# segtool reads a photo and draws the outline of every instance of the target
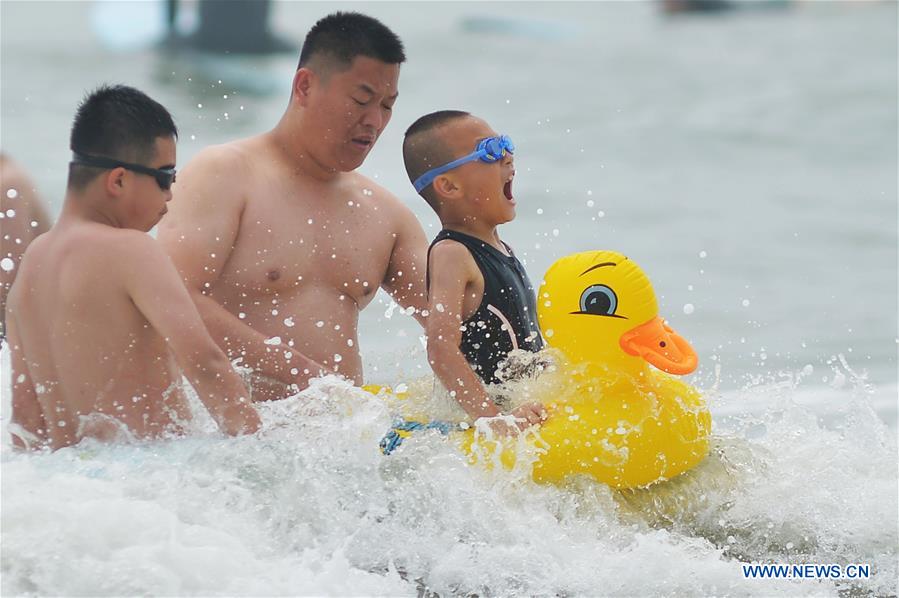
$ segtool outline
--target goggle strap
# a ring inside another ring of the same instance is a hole
[[[475,151],[463,157],[459,158],[439,167],[427,171],[414,181],[413,185],[419,193],[430,184],[439,176],[468,162],[479,160],[489,163],[495,162],[503,158],[506,154],[506,152],[513,153],[514,150],[510,140],[507,136],[503,135],[499,137],[493,137],[481,140]],[[496,143],[499,147],[499,154],[495,154],[486,148],[490,142]]]
[[[468,162],[480,159],[483,150],[479,149],[469,154],[452,161],[442,166],[429,170],[415,180],[413,184],[417,192],[419,192],[430,184],[439,176]]]
[[[174,169],[158,169],[142,165],[122,161],[102,156],[94,156],[73,152],[73,163],[86,166],[101,168],[125,168],[133,171],[152,176],[163,175],[175,175]]]

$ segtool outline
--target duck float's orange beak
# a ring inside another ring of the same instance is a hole
[[[689,374],[695,370],[698,364],[698,358],[694,350],[688,342],[667,325],[661,316],[657,316],[647,322],[624,333],[620,339],[620,346],[628,354],[641,357],[657,368],[670,374],[681,375]]]

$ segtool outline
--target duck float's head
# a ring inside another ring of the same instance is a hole
[[[620,253],[602,250],[584,252],[567,256],[554,263],[546,273],[538,294],[538,315],[540,326],[548,344],[560,350],[572,364],[589,364],[638,376],[648,363],[668,373],[680,375],[691,373],[698,365],[697,355],[688,342],[671,329],[659,314],[656,297],[650,281],[637,264]]]

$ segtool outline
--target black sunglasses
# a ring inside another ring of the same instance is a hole
[[[121,168],[154,177],[161,190],[169,190],[176,179],[176,172],[175,168],[165,169],[157,169],[141,165],[121,161],[106,157],[81,154],[76,152],[71,163],[86,166],[102,168],[106,169]]]

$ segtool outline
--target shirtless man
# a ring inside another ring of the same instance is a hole
[[[242,381],[207,331],[173,264],[157,242],[146,234],[165,213],[174,179],[176,127],[166,109],[136,89],[118,86],[102,87],[86,98],[79,109],[72,128],[71,148],[74,153],[62,213],[51,230],[34,241],[25,254],[8,298],[7,319],[12,371],[12,414],[10,428],[15,446],[58,448],[76,443],[86,436],[113,440],[123,429],[138,438],[156,437],[177,430],[191,415],[180,386],[181,376],[171,358],[170,350],[222,431],[231,434],[256,431],[260,422]]]
[[[400,40],[379,21],[357,13],[337,13],[321,19],[306,36],[286,112],[273,130],[258,136],[206,149],[196,156],[180,175],[173,210],[160,226],[159,237],[183,277],[211,334],[233,359],[239,356],[255,371],[254,400],[279,398],[289,395],[289,385],[303,388],[322,366],[361,384],[362,366],[357,335],[358,314],[382,287],[403,306],[416,308],[418,318],[426,305],[423,275],[427,242],[413,213],[394,196],[356,171],[389,121],[396,98],[400,65],[405,58]]]
[[[34,184],[23,168],[0,151],[0,345],[5,337],[5,308],[7,295],[17,273],[20,261],[25,250],[34,238],[48,230],[50,221],[43,204],[38,195]]]

